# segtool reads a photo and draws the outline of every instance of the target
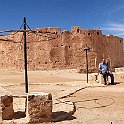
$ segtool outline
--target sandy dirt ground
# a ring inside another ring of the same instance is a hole
[[[76,70],[68,69],[67,70],[63,70],[41,71],[30,71],[28,72],[29,84],[29,92],[47,92],[51,93],[53,97],[53,101],[60,97],[61,95],[65,93],[67,95],[71,93],[72,91],[72,94],[63,99],[65,100],[63,101],[70,101],[74,103],[76,107],[76,111],[73,115],[58,122],[54,122],[52,123],[61,124],[124,124],[124,72],[121,72],[115,73],[114,72],[116,85],[109,85],[105,86],[94,81],[94,74],[89,74],[89,82],[87,85],[86,80],[86,74],[78,74]],[[25,94],[24,72],[22,71],[6,71],[1,70],[0,73],[1,77],[0,78],[0,86],[7,91],[11,92],[13,94]],[[25,103],[25,99],[18,100],[14,99],[15,109],[22,111],[24,110]],[[20,114],[21,118],[16,118],[18,121],[19,124],[23,120],[24,116]]]

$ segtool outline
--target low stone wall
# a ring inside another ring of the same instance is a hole
[[[13,97],[20,98],[20,97],[27,98],[26,112],[25,110],[26,116],[25,123],[34,123],[51,122],[52,120],[52,95],[48,93],[32,93],[22,96],[18,95],[14,96],[16,95],[11,96],[13,95],[1,95],[0,100],[1,107],[0,108],[0,123],[3,123],[3,120],[12,120],[14,118],[14,114],[16,113],[14,113],[13,104]]]

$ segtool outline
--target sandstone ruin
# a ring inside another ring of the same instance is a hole
[[[72,27],[71,33],[70,31],[63,31],[62,33],[60,28],[39,28],[33,31],[36,31],[34,32],[27,32],[27,40],[28,70],[54,69],[53,68],[57,69],[76,68],[74,69],[80,68],[85,69],[85,62],[86,64],[85,57],[85,53],[84,49],[86,45],[86,43],[89,48],[90,46],[90,51],[88,52],[89,64],[89,70],[93,71],[97,71],[98,63],[104,58],[105,58],[109,61],[111,69],[112,68],[124,66],[124,56],[123,39],[119,37],[111,35],[105,36],[107,35],[103,35],[101,30],[97,29],[82,29],[79,27]],[[24,61],[23,48],[23,33],[21,32],[12,32],[14,33],[8,35],[2,36],[0,36],[0,69],[19,70],[23,70],[24,66],[23,65]]]

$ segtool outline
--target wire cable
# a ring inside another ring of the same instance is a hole
[[[51,32],[44,32],[36,30],[32,30],[26,22],[26,26],[27,26],[29,30],[21,30],[24,24],[22,24],[18,30],[4,30],[0,31],[0,33],[13,32],[15,33],[1,35],[0,36],[1,36],[5,37],[3,36],[13,35],[13,36],[19,32],[26,32],[24,31],[31,33],[33,33],[42,37],[44,37],[43,40],[40,41],[49,41],[57,38],[58,36],[59,35],[54,32],[53,33]],[[0,40],[4,41],[8,41],[6,42],[11,41],[12,43],[12,39],[0,39]],[[50,36],[53,35],[57,37]],[[13,41],[16,43],[18,42]]]

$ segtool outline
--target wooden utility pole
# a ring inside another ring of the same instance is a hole
[[[25,74],[25,90],[27,94],[28,92],[28,80],[27,67],[27,51],[26,38],[26,18],[24,16],[23,27],[24,25],[24,30],[23,34],[24,38],[24,60]]]
[[[88,82],[88,51],[90,50],[89,46],[88,48],[86,43],[86,48],[85,46],[84,51],[86,51],[86,68],[87,80],[87,84]]]

